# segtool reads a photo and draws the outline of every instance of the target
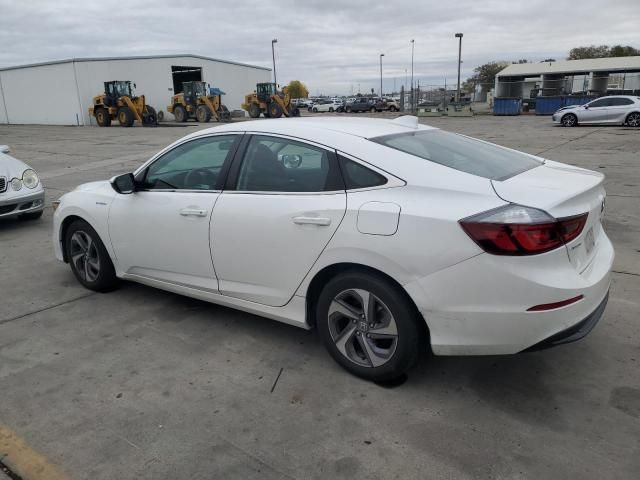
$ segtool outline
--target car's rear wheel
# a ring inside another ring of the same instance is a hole
[[[627,117],[626,122],[628,126],[633,127],[640,127],[640,113],[636,112],[631,112]]]
[[[114,267],[109,255],[97,232],[84,220],[75,220],[68,228],[65,233],[64,243],[67,259],[76,278],[83,286],[94,291],[105,292],[115,288],[119,282],[116,276]]]
[[[317,108],[313,108],[312,111],[314,113],[318,113],[318,109]]]
[[[566,114],[562,117],[561,122],[562,125],[566,127],[573,127],[578,125],[576,114],[571,114]]]
[[[352,108],[350,107],[346,107],[345,111],[347,112],[345,113],[350,113],[352,112]]]
[[[408,297],[395,285],[381,277],[375,275],[353,271],[338,275],[327,283],[320,294],[317,302],[316,323],[321,338],[332,357],[344,368],[357,376],[374,381],[385,381],[397,378],[406,372],[417,361],[421,336],[418,315]]]

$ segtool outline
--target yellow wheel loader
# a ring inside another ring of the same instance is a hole
[[[298,108],[291,103],[291,99],[286,86],[281,92],[277,91],[276,83],[258,83],[254,92],[245,96],[245,102],[241,105],[244,110],[246,110],[251,118],[257,118],[262,114],[267,118],[280,118],[283,114],[287,117],[293,117],[300,116],[300,112]]]
[[[183,82],[183,91],[171,97],[171,104],[167,108],[168,112],[173,114],[177,122],[185,122],[190,118],[195,118],[198,122],[205,123],[210,121],[213,116],[219,122],[227,122],[231,121],[231,116],[227,107],[222,104],[222,95],[225,93],[218,89],[213,87],[207,95],[207,83],[199,81]]]
[[[156,126],[158,121],[157,114],[154,108],[146,104],[144,95],[135,96],[133,90],[136,86],[130,81],[110,81],[104,83],[104,93],[93,97],[93,104],[89,109],[89,116],[95,116],[98,125],[102,127],[110,126],[112,121],[117,119],[122,127],[131,127],[136,120],[140,122],[143,126]]]

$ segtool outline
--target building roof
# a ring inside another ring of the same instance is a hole
[[[212,61],[229,64],[269,71],[271,71],[271,68],[264,67],[248,64],[215,58],[192,54],[167,54],[165,55],[124,56],[116,57],[98,57],[74,58],[44,62],[29,64],[5,67],[0,68],[0,71],[19,69],[76,62],[76,63],[85,62],[117,61],[128,60],[156,59],[173,58],[182,58],[186,57]]]
[[[564,74],[572,74],[583,72],[589,72],[604,71],[613,72],[640,70],[640,56],[629,56],[627,57],[614,57],[563,61],[536,63],[513,64],[508,66],[497,74],[497,77],[514,76],[534,76],[553,73]]]

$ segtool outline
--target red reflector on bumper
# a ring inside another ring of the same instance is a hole
[[[578,296],[565,300],[557,302],[533,306],[527,309],[527,311],[543,311],[556,309],[565,306],[575,303],[584,298],[583,294]]]

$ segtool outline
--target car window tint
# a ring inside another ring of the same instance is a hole
[[[387,178],[368,168],[356,162],[355,162],[341,156],[340,155],[339,160],[346,187],[348,189],[353,189],[373,187],[383,185],[387,183]]]
[[[608,99],[598,99],[588,104],[590,108],[597,107],[604,107],[608,105]]]
[[[234,135],[203,138],[184,143],[171,150],[155,161],[147,170],[144,182],[144,189],[181,189],[212,190],[216,188],[218,176],[236,137]]]
[[[386,146],[447,167],[493,180],[503,180],[541,165],[541,162],[524,153],[514,151],[457,134],[436,130],[402,133],[369,139]]]
[[[332,154],[326,150],[300,142],[275,137],[261,136],[254,136],[249,143],[239,172],[236,190],[245,191],[302,192],[316,192],[343,189],[340,175]]]
[[[610,105],[613,106],[622,106],[629,105],[633,103],[634,102],[629,99],[625,98],[614,98],[610,99]]]

